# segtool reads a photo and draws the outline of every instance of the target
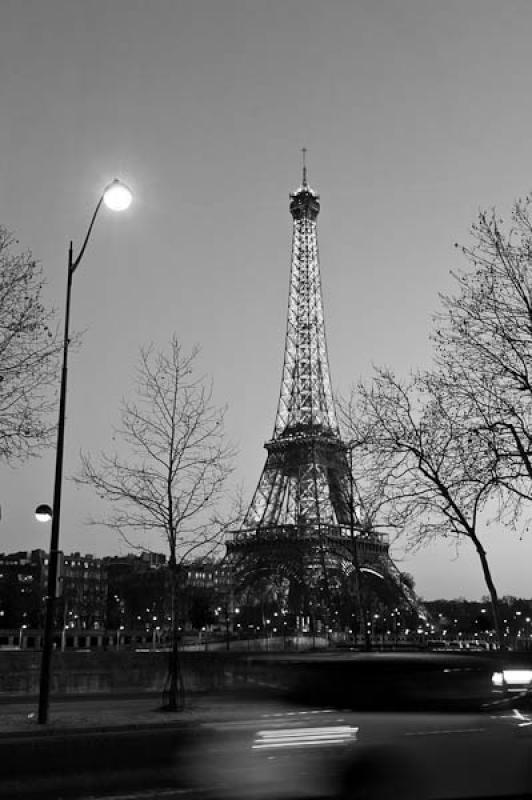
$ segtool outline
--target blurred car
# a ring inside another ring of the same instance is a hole
[[[442,659],[364,659],[339,656],[326,658],[256,660],[256,670],[248,670],[247,692],[253,682],[256,690],[242,704],[239,718],[230,722],[206,723],[198,727],[190,741],[183,764],[189,785],[216,800],[243,798],[342,798],[391,798],[400,799],[532,797],[532,705],[529,691],[511,697],[493,693],[493,662],[458,657]]]

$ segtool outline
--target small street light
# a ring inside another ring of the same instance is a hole
[[[49,522],[52,518],[52,510],[50,506],[45,504],[40,504],[35,510],[35,518],[40,522]]]

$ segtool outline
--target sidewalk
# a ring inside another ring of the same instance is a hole
[[[271,699],[265,703],[259,699],[242,698],[231,694],[215,695],[193,695],[185,700],[185,710],[178,712],[160,711],[161,695],[157,693],[138,698],[102,695],[85,698],[70,697],[50,700],[48,724],[40,725],[37,720],[38,698],[21,698],[19,702],[0,702],[0,739],[33,736],[45,736],[53,733],[91,731],[177,727],[219,721],[236,721],[275,712],[278,706]]]

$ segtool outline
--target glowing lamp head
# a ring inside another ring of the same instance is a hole
[[[49,522],[52,518],[52,510],[50,506],[45,504],[41,504],[36,508],[35,512],[35,516],[38,521],[43,522]]]
[[[122,211],[127,209],[130,205],[132,201],[132,192],[126,185],[116,178],[104,191],[103,200],[106,206],[113,211]]]

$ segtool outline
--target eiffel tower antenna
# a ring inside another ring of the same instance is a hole
[[[307,173],[306,158],[307,148],[303,146],[302,151],[302,186],[306,189],[308,186],[307,177]]]

